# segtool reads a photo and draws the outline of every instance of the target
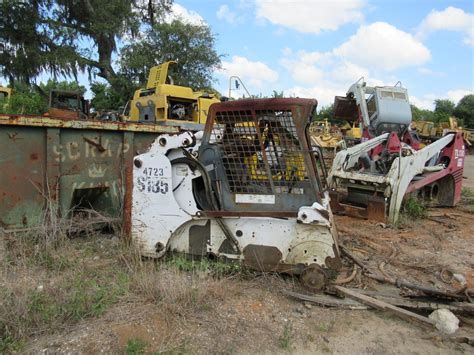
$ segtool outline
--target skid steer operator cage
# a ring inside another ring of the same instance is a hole
[[[310,99],[260,99],[258,100],[243,100],[214,104],[211,108],[206,126],[200,155],[206,164],[213,164],[214,168],[210,176],[215,186],[215,190],[220,194],[219,199],[225,211],[251,210],[274,210],[295,212],[303,205],[310,205],[316,201],[320,201],[321,182],[314,153],[311,149],[307,129],[317,102]]]

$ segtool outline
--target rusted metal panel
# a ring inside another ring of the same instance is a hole
[[[47,201],[55,205],[62,216],[68,216],[72,209],[79,207],[93,208],[109,216],[123,218],[130,210],[130,197],[127,193],[127,174],[131,175],[131,166],[134,155],[146,151],[159,134],[179,132],[177,128],[133,123],[94,121],[73,121],[34,116],[16,116],[2,115],[0,119],[0,228],[10,229],[35,226],[42,222],[44,209]]]
[[[352,217],[374,220],[375,221],[385,222],[386,218],[386,203],[384,199],[380,197],[368,196],[364,206],[355,206],[344,202],[344,200],[341,201],[341,195],[331,190],[330,197],[330,203],[332,211],[337,214],[342,213]]]
[[[292,211],[287,212],[283,211],[270,212],[260,211],[242,211],[244,212],[236,211],[204,211],[200,212],[202,216],[211,217],[264,217],[287,218],[297,218],[297,213]]]
[[[92,129],[116,131],[149,132],[147,133],[176,133],[179,131],[177,127],[173,126],[159,125],[154,125],[131,122],[114,122],[95,120],[68,120],[57,118],[53,118],[45,116],[15,115],[0,115],[0,125],[9,125],[35,127],[71,128],[76,129]]]
[[[334,103],[334,118],[346,120],[351,122],[357,120],[359,117],[359,111],[355,100],[346,97],[336,96]]]

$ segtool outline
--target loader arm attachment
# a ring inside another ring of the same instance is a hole
[[[369,218],[394,223],[398,221],[401,207],[404,197],[408,194],[416,192],[422,197],[429,198],[444,206],[454,206],[460,199],[461,187],[465,150],[462,133],[449,134],[420,150],[416,151],[409,146],[401,143],[395,133],[380,136],[338,153],[328,178],[329,184],[333,192],[331,202],[333,210],[364,218]],[[372,159],[369,154],[374,148],[384,146],[384,150]],[[398,152],[394,149],[399,146]]]

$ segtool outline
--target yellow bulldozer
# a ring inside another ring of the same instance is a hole
[[[340,129],[335,126],[331,127],[331,125],[326,118],[325,120],[321,121],[313,121],[311,124],[309,129],[311,138],[311,142],[312,144],[321,148],[324,157],[324,161],[327,167],[330,167],[336,153],[339,149],[346,149],[346,144],[344,138]]]
[[[12,89],[7,87],[0,86],[0,101],[6,101],[10,98],[12,93]]]
[[[189,87],[174,85],[172,78],[168,75],[169,67],[177,62],[170,61],[151,68],[146,87],[135,91],[133,98],[129,103],[127,120],[137,122],[179,126],[185,129],[193,129],[197,127],[196,124],[204,124],[206,120],[210,105],[220,101],[214,94],[201,91],[194,91]]]
[[[0,107],[1,107],[5,110],[8,106],[8,102],[12,94],[12,89],[7,87],[0,86]]]
[[[458,120],[454,117],[449,117],[448,122],[441,122],[437,124],[431,121],[415,121],[413,124],[422,140],[429,142],[436,140],[440,138],[448,132],[462,132],[465,144],[470,148],[474,143],[474,132],[471,130],[464,129],[458,125]]]

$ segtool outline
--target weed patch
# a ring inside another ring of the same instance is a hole
[[[134,339],[130,339],[127,343],[124,353],[126,354],[124,355],[140,355],[145,354],[145,350],[148,344],[144,341],[140,339],[136,338]]]
[[[290,349],[292,341],[292,330],[291,323],[286,323],[284,327],[283,332],[281,335],[278,340],[278,344],[281,349],[288,350]]]
[[[241,271],[241,265],[237,263],[233,263],[229,262],[227,263],[219,261],[213,261],[203,258],[201,258],[196,260],[187,258],[183,256],[172,255],[165,260],[165,264],[172,267],[176,268],[181,271],[206,273],[213,277],[224,277],[234,275]]]
[[[21,345],[32,335],[55,331],[84,318],[99,316],[129,292],[129,276],[116,260],[109,260],[99,265],[92,263],[73,247],[74,240],[62,243],[45,243],[41,240],[24,234],[13,237],[7,237],[5,250],[7,262],[1,266],[6,272],[2,273],[0,292],[0,353],[7,353],[21,349]],[[102,243],[105,239],[97,236],[91,239],[91,243]]]
[[[409,196],[404,202],[402,211],[404,215],[405,216],[411,219],[416,219],[425,217],[427,213],[427,209],[425,205],[418,199],[412,196]]]
[[[474,205],[474,191],[468,188],[464,187],[463,189],[462,187],[461,197],[464,204],[469,205]]]

